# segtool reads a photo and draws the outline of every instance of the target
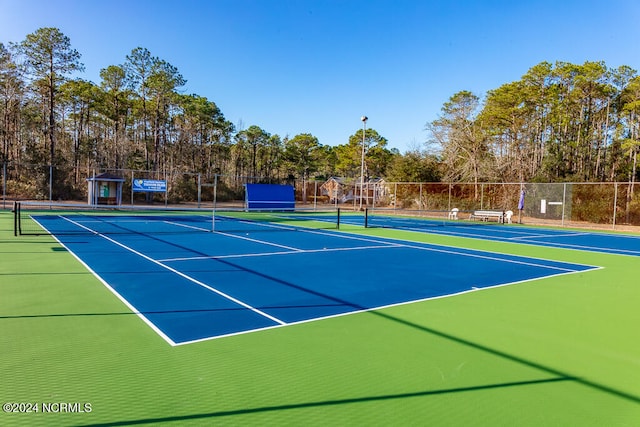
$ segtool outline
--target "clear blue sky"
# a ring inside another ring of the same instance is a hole
[[[178,68],[188,82],[182,91],[204,96],[218,105],[227,119],[245,128],[255,124],[272,134],[292,137],[300,133],[312,133],[325,145],[343,144],[362,127],[360,116],[369,116],[368,126],[389,140],[389,146],[403,151],[421,145],[427,138],[425,124],[436,119],[443,104],[456,92],[467,89],[481,96],[503,84],[519,79],[528,69],[542,61],[563,61],[581,64],[587,61],[604,61],[611,69],[625,64],[640,71],[640,0],[495,0],[491,1],[433,0],[125,0],[0,0],[0,43],[21,42],[27,35],[42,27],[57,27],[68,37],[87,68],[81,77],[99,84],[99,71],[109,65],[122,64],[133,48],[142,47]]]

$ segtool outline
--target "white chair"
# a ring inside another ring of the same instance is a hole
[[[513,216],[513,211],[509,210],[505,212],[505,214],[504,221],[508,223],[512,223],[511,217]]]
[[[457,208],[453,208],[449,214],[448,218],[451,219],[456,220],[458,219],[458,215],[459,209]]]

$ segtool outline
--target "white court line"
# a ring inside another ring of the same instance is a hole
[[[414,232],[434,234],[452,236],[458,236],[468,238],[473,238],[485,240],[488,239],[495,239],[495,237],[486,234],[474,233],[452,231],[448,229],[449,227],[444,227],[440,229],[435,228],[426,228],[407,227],[403,227],[396,230],[405,231],[410,231]],[[459,228],[461,226],[456,226]]]
[[[624,255],[631,254],[640,255],[640,251],[622,249],[606,247],[590,246],[578,245],[572,244],[554,243],[534,241],[524,243],[533,244],[537,246],[550,247],[554,247],[562,249],[566,248],[580,250],[602,254],[617,255]]]
[[[298,252],[304,250],[297,248],[278,244],[270,242],[237,235],[218,231],[215,233],[229,237],[240,239],[271,246],[278,247],[292,251]],[[195,229],[205,231],[212,231],[203,228],[187,225],[182,224],[178,223],[168,222],[167,223],[182,227]]]
[[[452,254],[467,256],[471,257],[496,261],[500,261],[504,262],[537,267],[552,269],[568,272],[572,272],[583,271],[565,268],[542,264],[535,263],[502,258],[491,256],[475,254],[472,254],[443,249],[429,248],[411,245],[405,245],[406,247],[411,248],[422,250]]]
[[[470,238],[478,240],[487,240],[508,243],[513,243],[524,244],[532,246],[562,249],[569,249],[580,250],[597,253],[612,254],[610,255],[636,256],[640,255],[640,251],[629,250],[607,247],[590,246],[534,241],[525,241],[526,237],[522,238],[516,242],[513,241],[519,238],[496,237],[494,235],[452,232],[447,230],[439,230],[437,231],[429,231],[429,234],[433,234],[449,236],[461,236],[466,238]],[[423,234],[426,232],[421,228],[403,228],[399,231],[407,231],[418,232]],[[544,235],[539,237],[562,237],[565,235]],[[619,235],[614,235],[614,237],[625,237],[636,238],[636,236]],[[592,233],[583,233],[581,234],[598,236],[602,234]],[[384,237],[388,239],[395,239],[391,237]],[[569,262],[572,264],[576,264],[576,262]],[[534,257],[526,256],[529,259]],[[481,252],[488,252],[483,250]]]
[[[436,225],[424,227],[417,226],[410,219],[406,220],[408,225],[397,227],[393,226],[398,223],[392,219],[384,222],[390,224],[390,227],[380,227],[425,233],[458,236],[494,240],[499,239],[514,240],[520,237],[496,237],[496,235],[506,234],[517,235],[524,235],[519,238],[548,237],[553,236],[548,234],[539,236],[534,234],[530,231],[516,228],[511,228],[504,225],[497,224],[501,228],[491,228],[495,233],[478,233],[459,231],[453,231],[450,229],[468,229],[468,227],[473,227],[473,224],[467,225],[463,223],[449,223],[444,226]],[[559,234],[558,236],[574,235],[573,234]],[[478,227],[484,226],[479,224]],[[478,229],[477,227],[472,229]]]
[[[579,233],[555,234],[537,235],[518,237],[497,237],[493,235],[461,233],[444,230],[430,231],[431,234],[461,236],[481,240],[488,240],[509,243],[515,241],[519,244],[525,244],[533,246],[566,249],[581,250],[589,252],[628,256],[640,255],[640,251],[622,249],[607,247],[589,246],[530,240],[532,241],[527,241],[527,239],[573,236],[585,235],[602,236],[610,236],[606,234],[602,234],[585,232]],[[402,230],[424,233],[423,229],[413,229],[403,228]],[[629,237],[633,239],[639,237],[626,235],[611,235],[614,237]],[[576,264],[574,261],[569,263]],[[528,255],[527,258],[533,258]]]
[[[205,260],[225,258],[242,257],[267,256],[275,255],[288,254],[300,253],[300,251],[283,251],[281,252],[270,252],[247,254],[236,255],[218,256],[214,255],[208,256],[181,257],[160,259],[157,261],[162,262],[171,262],[190,261]]]
[[[121,295],[112,287],[98,274],[88,265],[62,242],[58,238],[39,222],[34,218],[31,219],[43,228],[43,229],[48,231],[51,236],[88,270],[92,274],[112,293],[127,307],[163,339],[172,346],[178,345],[162,331],[142,313],[129,303],[129,301]],[[63,216],[59,215],[61,219],[69,220]],[[91,231],[95,234],[96,233],[89,229]]]
[[[387,238],[381,238],[385,239],[399,240],[405,243],[395,243],[382,241],[371,238],[348,236],[348,237],[353,239],[378,243],[388,243],[391,245],[416,249],[438,252],[453,254],[499,261],[509,262],[519,264],[550,268],[566,271],[577,271],[575,270],[565,269],[541,264],[529,263],[522,261],[512,260],[484,255],[476,254],[471,254],[454,250],[455,249],[440,249],[432,247],[426,247],[409,244],[405,241],[399,239]],[[492,252],[474,250],[472,251],[479,252],[490,253]],[[432,246],[442,246],[440,245],[426,244]],[[536,259],[531,257],[523,257],[530,259]],[[566,264],[577,264],[572,262]],[[500,255],[510,256],[506,254],[502,254]],[[518,255],[510,255],[514,257]],[[336,234],[336,236],[343,237],[341,236]]]
[[[528,242],[525,240],[521,240],[523,244],[534,246],[539,246],[562,249],[562,248],[581,250],[589,252],[609,254],[612,255],[639,255],[640,251],[593,246],[588,246],[574,245],[566,243],[555,243],[534,241]],[[445,230],[439,230],[437,231],[430,231],[431,234],[448,235],[467,237],[478,240],[489,240],[499,242],[509,243],[518,238],[514,237],[497,237],[486,234],[463,233]],[[401,230],[424,233],[424,229],[420,228],[404,228]],[[571,233],[571,235],[581,235],[608,236],[607,234],[587,233]],[[628,237],[632,239],[639,239],[640,237],[621,234],[612,236],[617,237]],[[562,237],[568,234],[557,235],[555,234],[551,235],[547,234],[539,237]],[[407,241],[403,239],[391,237],[381,237],[383,239]],[[437,245],[432,243],[427,243],[433,246],[454,247],[452,246]],[[493,253],[485,250],[474,250],[478,252],[482,252]],[[525,258],[537,259],[535,257],[527,256]],[[575,262],[568,262],[568,264],[578,264]],[[547,261],[553,261],[543,258],[538,258]],[[582,264],[591,267],[595,267],[590,265]],[[367,240],[361,238],[356,240]],[[329,234],[327,233],[318,233],[321,234]],[[376,240],[368,240],[374,242]],[[526,239],[526,236],[521,239]]]
[[[221,291],[210,286],[202,282],[156,260],[107,236],[97,232],[73,220],[64,217],[62,218],[103,238],[139,256],[188,280],[189,281],[207,289],[227,299],[252,311],[281,325],[287,324],[287,323],[258,309]]]
[[[303,251],[302,249],[274,243],[262,240],[237,235],[229,233],[221,232],[217,232],[217,233],[225,236],[253,242],[286,249],[297,252]]]
[[[300,229],[292,226],[282,225],[278,225],[269,223],[252,221],[250,220],[245,220],[226,216],[222,215],[221,218],[227,218],[231,221],[239,222],[247,224],[251,224],[256,225],[267,228],[274,228],[278,229],[295,231]]]
[[[417,246],[405,243],[399,243],[387,242],[360,236],[349,235],[341,233],[329,233],[316,230],[303,230],[307,232],[314,234],[326,235],[355,240],[371,242],[379,244],[384,244],[393,245],[415,249],[459,255],[504,262],[559,270],[564,271],[577,271],[569,269],[547,265],[527,262],[484,255],[467,253],[449,249],[441,249],[430,247]],[[256,239],[254,239],[227,233],[219,233],[230,237],[248,240],[253,242],[275,246],[299,252],[303,252],[303,250]],[[278,226],[273,226],[276,228],[283,228]],[[462,233],[451,233],[454,234],[464,234]],[[479,252],[487,252],[485,251],[476,251]],[[530,259],[532,257],[525,257]]]
[[[527,234],[527,231],[522,229],[499,229],[499,231],[503,231],[514,234],[524,234],[520,237],[504,237],[493,234],[467,233],[451,231],[446,229],[455,227],[460,228],[465,226],[459,225],[451,225],[441,230],[434,230],[434,228],[428,228],[428,233],[432,234],[458,236],[483,240],[499,241],[508,243],[514,241],[520,244],[526,244],[535,246],[554,247],[561,249],[567,249],[580,250],[599,253],[628,256],[636,256],[640,255],[640,251],[614,248],[610,247],[590,246],[539,241],[527,241],[527,239],[542,238],[558,238],[576,236],[599,236],[621,238],[640,239],[640,236],[624,234],[614,234],[603,232],[570,232],[562,230],[549,230],[556,233],[544,234]],[[400,230],[420,232],[425,234],[425,229],[415,227],[411,228],[403,226]]]
[[[342,239],[354,240],[372,242],[380,244],[385,244],[391,246],[397,246],[398,244],[392,242],[368,239],[358,236],[324,231],[302,227],[281,226],[279,225],[263,223],[255,223],[251,221],[247,221],[241,220],[240,222],[251,224],[255,224],[263,227],[279,229],[289,231],[299,231],[305,233],[336,237]],[[271,242],[230,233],[220,231],[216,231],[216,233],[229,237],[246,240],[271,246],[279,247],[293,251],[304,251],[303,249],[282,245]],[[204,231],[212,231],[206,229],[197,227],[184,225],[179,223],[173,223],[174,225],[198,229]]]
[[[372,242],[382,246],[371,246],[371,248],[404,247],[416,249],[482,258],[493,260],[509,262],[559,270],[563,271],[557,274],[490,286],[462,291],[457,293],[425,298],[382,306],[347,312],[334,315],[288,323],[281,321],[276,321],[277,325],[222,335],[175,343],[167,337],[145,318],[141,316],[146,323],[169,343],[173,346],[177,346],[259,331],[292,325],[305,323],[364,312],[378,310],[417,302],[450,297],[472,292],[515,284],[568,274],[585,271],[568,269],[495,257],[461,252],[454,250],[459,248],[445,249],[439,249],[406,244],[406,240],[384,237],[378,239],[349,234],[304,230],[312,233],[353,240]],[[148,257],[110,238],[81,225],[76,224],[112,242],[181,276],[217,293],[218,291],[174,269]],[[137,311],[114,290],[112,290],[123,302],[135,312]],[[449,248],[448,246],[436,245],[425,243],[425,245]],[[291,254],[296,252],[282,252],[282,254]],[[488,251],[477,251],[473,252],[492,253]],[[342,248],[347,251],[355,248]],[[399,241],[404,243],[394,243],[393,240]],[[229,235],[234,238],[242,236]],[[602,267],[592,267],[592,269],[599,269]],[[63,217],[74,224],[75,222]],[[511,256],[507,254],[499,254],[505,256]],[[525,257],[529,259],[537,259],[530,257]],[[323,249],[315,251],[326,251]]]
[[[381,246],[368,246],[344,248],[330,248],[316,249],[292,251],[275,252],[255,253],[246,254],[224,255],[202,256],[192,257],[172,258],[157,260],[163,262],[189,261],[194,260],[220,259],[239,258],[243,258],[278,255],[289,255],[311,253],[339,252],[342,251],[351,251],[367,249],[384,249],[402,247],[401,245],[385,245]]]
[[[382,241],[373,238],[369,238],[353,235],[347,235],[345,231],[339,234],[317,233],[320,234],[326,234],[339,237],[350,238],[357,240],[366,241],[376,243],[386,243],[403,247],[415,248],[423,250],[439,251],[443,252],[466,256],[477,257],[485,257],[489,259],[517,263],[523,262],[496,257],[487,257],[482,255],[470,254],[463,252],[458,252],[463,249],[456,247],[430,243],[421,243],[430,247],[417,246],[406,243],[409,242],[405,239],[389,237],[379,237]],[[572,262],[559,261],[542,258],[538,258],[530,256],[521,256],[484,250],[468,249],[470,251],[482,253],[492,253],[497,255],[506,256],[518,257],[543,261],[570,264],[581,265],[595,269],[600,267]],[[546,265],[530,264],[535,266],[550,267]],[[448,249],[438,249],[435,247],[450,248]],[[402,243],[393,243],[393,241],[398,241]],[[478,240],[486,240],[479,237]],[[541,246],[539,244],[534,246]]]
[[[175,222],[171,221],[166,221],[165,219],[164,223],[168,224],[185,228],[188,228],[200,231],[211,232],[212,230],[185,224]]]
[[[473,287],[469,289],[449,294],[422,298],[414,300],[406,301],[380,306],[340,313],[331,315],[291,322],[285,325],[277,325],[249,330],[242,331],[221,335],[202,338],[194,340],[181,342],[175,345],[178,346],[213,340],[233,336],[240,335],[283,327],[284,326],[291,326],[346,316],[375,311],[416,303],[453,297],[475,292],[514,285],[525,283],[533,281],[577,273],[578,271],[569,271],[565,272],[505,283],[498,284],[484,287]],[[601,269],[601,267],[597,267],[596,269]]]
[[[524,236],[508,238],[505,239],[512,240],[518,240],[538,238],[558,238],[556,237],[562,238],[566,237],[581,236],[590,235],[593,233],[581,232],[582,233],[575,232],[577,233],[555,234],[543,234]]]
[[[332,236],[349,239],[388,245],[388,247],[403,247],[415,249],[459,255],[504,262],[559,270],[562,271],[579,271],[542,264],[539,264],[491,256],[476,254],[472,254],[449,249],[441,249],[430,247],[417,246],[405,243],[395,243],[387,241],[364,237],[344,234],[342,233],[330,233],[318,231],[304,231],[311,233]],[[485,251],[474,251],[477,252],[483,252],[488,253]],[[530,257],[524,257],[530,259],[535,259]],[[567,263],[571,265],[576,263]],[[233,237],[242,237],[240,236],[232,236]]]
[[[441,229],[436,230],[429,228],[427,233],[434,234],[455,236],[459,236],[467,238],[473,238],[487,240],[502,240],[506,241],[520,239],[532,238],[537,236],[526,232],[513,230],[500,229],[498,233],[489,234],[485,233],[475,233],[456,231],[451,231],[450,228],[463,229],[466,227],[453,225],[451,226],[447,226]],[[400,230],[420,232],[425,234],[425,229],[413,227],[413,228],[404,227]],[[503,237],[498,234],[505,234],[503,233],[514,234],[519,234],[524,235],[519,237]],[[542,237],[546,237],[549,235],[545,235]]]

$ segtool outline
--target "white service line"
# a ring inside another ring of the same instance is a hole
[[[63,217],[64,219],[105,239],[133,253],[182,277],[223,297],[256,313],[281,325],[285,325],[285,322],[258,309],[221,291],[210,286],[171,267],[119,242],[103,234],[97,232],[73,220]]]
[[[271,246],[278,247],[292,251],[304,251],[298,248],[278,244],[270,242],[238,235],[217,231],[216,233],[220,235],[226,235],[224,236],[240,239]],[[203,228],[187,225],[182,224],[178,223],[168,222],[167,223],[182,227],[195,229],[203,231],[212,231]]]
[[[220,259],[239,258],[258,257],[263,256],[284,255],[288,255],[310,253],[341,252],[339,251],[351,251],[369,249],[386,249],[403,247],[400,245],[386,245],[382,246],[368,246],[344,248],[328,248],[292,251],[274,252],[254,253],[246,254],[224,255],[202,256],[192,257],[172,258],[157,260],[163,262],[189,261],[194,260]]]
[[[195,230],[207,232],[211,232],[212,230],[185,224],[183,224],[171,221],[166,221],[165,219],[164,223],[176,226],[193,229]]]
[[[297,248],[265,241],[248,237],[236,235],[234,234],[222,232],[216,232],[219,234],[230,237],[253,242],[281,248],[286,249],[297,252],[304,251],[301,249]]]
[[[231,221],[239,222],[243,223],[256,225],[267,228],[273,228],[285,230],[294,231],[298,230],[299,228],[291,226],[283,225],[279,225],[273,224],[266,222],[256,222],[256,221],[237,219],[239,218],[225,217],[227,218]]]

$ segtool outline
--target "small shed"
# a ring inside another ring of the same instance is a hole
[[[329,196],[330,202],[333,203],[337,201],[341,201],[345,198],[345,193],[348,189],[348,187],[343,179],[335,177],[330,177],[326,182],[321,185],[321,194],[325,196]]]
[[[125,180],[121,177],[107,172],[87,178],[88,186],[88,205],[120,205],[122,201],[122,188]]]

